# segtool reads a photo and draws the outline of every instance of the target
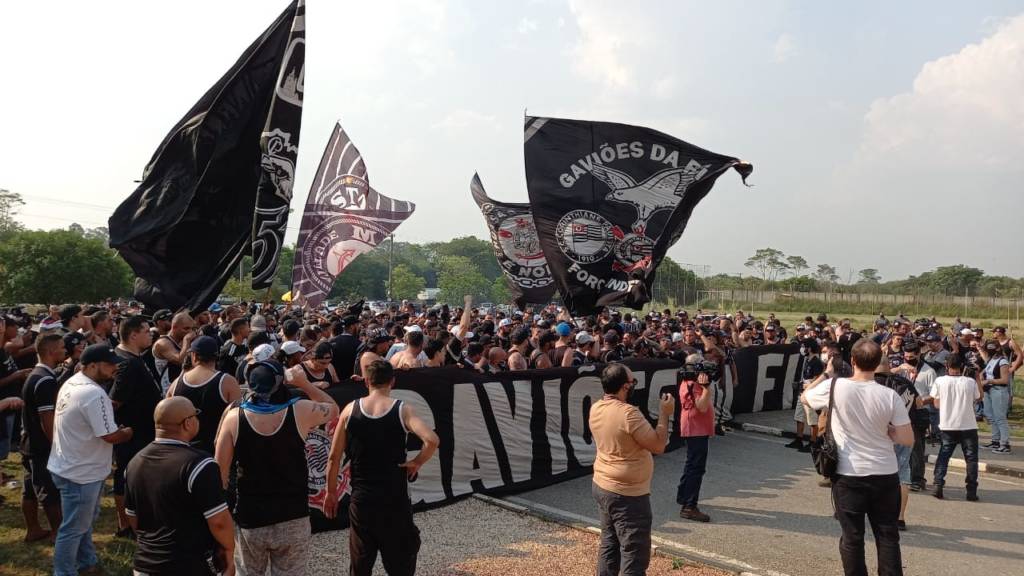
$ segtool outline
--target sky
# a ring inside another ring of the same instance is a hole
[[[361,151],[374,187],[388,196],[417,203],[416,213],[396,231],[397,241],[441,241],[468,234],[486,238],[486,226],[469,194],[470,178],[478,171],[491,198],[526,202],[522,139],[523,114],[611,121],[652,127],[715,152],[741,158],[755,165],[749,189],[730,171],[698,207],[681,240],[667,254],[677,261],[707,266],[710,273],[750,273],[743,263],[758,248],[771,247],[837,268],[842,279],[862,268],[877,268],[883,279],[898,279],[943,265],[968,264],[994,274],[1024,277],[1024,185],[1024,1],[788,2],[400,0],[381,2],[307,0],[307,56],[301,145],[287,242],[294,242],[308,187],[335,122],[339,120]],[[5,80],[0,89],[0,118],[8,136],[0,140],[0,187],[23,194],[22,221],[29,227],[103,226],[113,209],[128,196],[163,136],[287,5],[286,0],[136,1],[58,2],[4,4],[0,41]]]

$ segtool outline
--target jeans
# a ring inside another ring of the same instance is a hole
[[[929,416],[929,432],[934,436],[938,436],[940,433],[939,425],[940,419],[940,413],[938,409],[931,405],[926,406]]]
[[[944,479],[947,472],[948,462],[956,447],[960,446],[967,466],[966,477],[966,487],[968,493],[976,493],[978,484],[978,453],[979,443],[977,430],[945,430],[941,433],[941,446],[934,467],[934,484],[941,488],[944,484]]]
[[[923,428],[913,427],[914,439],[914,443],[911,449],[910,463],[911,483],[922,486],[926,484],[925,477],[925,468],[926,464],[925,443],[927,428]]]
[[[63,518],[57,532],[53,555],[54,563],[54,576],[76,576],[80,570],[96,565],[98,560],[92,538],[94,524],[100,513],[100,502],[103,480],[83,484],[79,484],[63,478],[56,474],[51,474],[53,481],[60,493]]]
[[[592,494],[599,507],[601,526],[601,535],[597,571],[597,576],[619,576],[621,567],[621,576],[641,576],[645,574],[650,561],[652,514],[649,495],[637,496],[624,496],[603,489],[593,483]]]
[[[1010,433],[1007,417],[1009,405],[1009,393],[1008,386],[992,386],[989,391],[984,394],[984,406],[985,416],[990,423],[992,430],[992,440],[1003,445],[1010,445]]]
[[[685,438],[687,456],[684,466],[683,473],[678,483],[676,503],[686,507],[697,507],[703,477],[706,471],[706,465],[709,446],[709,436]]]
[[[865,515],[870,523],[875,538],[878,561],[877,576],[903,576],[899,539],[898,522],[900,503],[899,481],[897,474],[885,475],[857,477],[851,476],[837,476],[833,481],[832,492],[835,509],[835,516],[841,527],[840,552],[845,576],[867,576],[864,548]]]

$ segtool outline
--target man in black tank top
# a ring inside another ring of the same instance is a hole
[[[377,360],[368,365],[364,376],[370,394],[347,405],[343,410],[334,434],[327,469],[328,489],[324,507],[325,517],[335,517],[340,496],[338,492],[338,475],[343,453],[347,453],[350,462],[351,496],[348,510],[350,523],[349,546],[351,563],[350,572],[353,576],[370,576],[379,551],[386,572],[391,576],[412,576],[415,572],[417,554],[420,546],[419,531],[413,522],[407,480],[414,480],[421,466],[431,458],[440,443],[437,435],[411,408],[390,396],[394,383],[394,368],[387,361]],[[415,458],[408,461],[405,448],[408,432],[412,432],[422,441],[423,447]]]
[[[262,361],[252,365],[248,373],[249,393],[240,405],[227,410],[218,432],[215,457],[220,467],[222,486],[228,488],[228,475],[233,464],[237,466],[236,494],[233,515],[238,526],[236,538],[235,563],[239,574],[266,574],[268,567],[275,576],[305,575],[310,535],[308,489],[308,470],[305,446],[309,430],[337,418],[338,406],[329,395],[306,380],[302,374],[294,374],[290,383],[310,399],[292,398],[285,388],[283,367],[275,361]]]
[[[220,421],[226,408],[241,398],[241,391],[234,377],[215,369],[219,351],[219,343],[214,337],[202,336],[194,340],[190,348],[192,369],[180,376],[171,386],[168,396],[181,396],[187,398],[193,406],[201,411],[199,416],[200,428],[192,443],[193,446],[211,455],[215,453],[215,438]]]

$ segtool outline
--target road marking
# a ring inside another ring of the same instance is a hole
[[[704,558],[710,561],[732,567],[740,573],[750,576],[790,576],[784,573],[757,567],[740,560],[698,548],[656,535],[652,533],[651,538],[653,543],[676,549],[698,558]],[[515,496],[506,496],[503,500],[522,506],[585,524],[586,530],[600,534],[599,520]]]

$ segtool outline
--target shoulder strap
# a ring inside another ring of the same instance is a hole
[[[827,409],[827,415],[824,433],[829,433],[831,428],[831,422],[834,404],[834,394],[836,386],[838,380],[838,376],[833,378],[830,386],[829,397],[829,401]]]

